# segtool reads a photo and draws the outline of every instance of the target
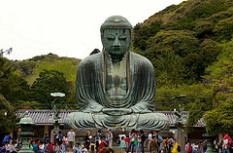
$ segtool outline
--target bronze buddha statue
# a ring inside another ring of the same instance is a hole
[[[79,112],[70,113],[65,120],[65,124],[74,129],[83,128],[113,128],[117,125],[131,129],[155,129],[160,130],[168,128],[168,118],[163,114],[153,112],[155,103],[154,99],[155,95],[155,78],[153,66],[149,60],[142,56],[132,52],[130,52],[130,48],[132,37],[132,27],[128,20],[121,16],[111,16],[101,25],[101,38],[103,46],[103,51],[85,58],[79,65],[77,73],[77,95],[79,110]]]

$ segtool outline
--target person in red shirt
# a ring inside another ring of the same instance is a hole
[[[127,147],[128,147],[130,143],[130,139],[129,136],[125,136],[127,137],[124,139],[126,141]]]
[[[108,145],[107,141],[102,139],[103,138],[100,138],[99,143],[99,148],[98,152],[105,147],[108,147]]]
[[[231,137],[227,134],[225,134],[223,138],[223,141],[222,152],[225,152],[230,153],[230,152],[232,141]]]

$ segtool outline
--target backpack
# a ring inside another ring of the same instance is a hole
[[[61,134],[59,134],[58,139],[59,142],[62,142],[63,140],[63,135]]]
[[[33,144],[33,149],[34,151],[38,151],[39,149],[39,148],[38,144],[34,143],[36,144]]]
[[[53,145],[51,144],[49,144],[47,148],[47,150],[51,150],[49,151],[53,150]]]
[[[191,153],[192,151],[192,146],[190,144],[188,147],[188,152]]]
[[[34,151],[33,146],[32,144],[29,145],[30,151]]]
[[[180,145],[178,145],[177,150],[179,153],[181,150],[181,149]]]
[[[90,150],[93,151],[95,150],[95,145],[90,145]]]
[[[141,139],[143,143],[145,141],[147,137],[146,138],[145,134],[142,134]]]
[[[157,138],[159,143],[163,142],[163,137],[161,135],[157,135]]]

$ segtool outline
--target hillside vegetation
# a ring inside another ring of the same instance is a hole
[[[212,127],[207,130],[217,132],[222,131],[226,131],[233,127],[233,118],[231,114],[233,113],[233,104],[232,95],[233,79],[232,75],[233,71],[233,58],[232,54],[233,50],[233,0],[187,0],[178,5],[172,5],[148,18],[142,23],[138,23],[134,28],[134,36],[133,45],[134,51],[148,58],[153,64],[155,68],[157,84],[156,99],[156,110],[168,110],[179,109],[182,105],[182,109],[190,111],[189,126],[193,125],[198,119],[204,116],[208,127]],[[225,113],[221,112],[223,104],[226,109]],[[220,125],[226,128],[212,128]],[[209,114],[215,114],[214,117]]]

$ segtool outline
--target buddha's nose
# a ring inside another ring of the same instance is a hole
[[[113,44],[113,46],[117,47],[120,46],[120,42],[118,38],[116,38]]]

